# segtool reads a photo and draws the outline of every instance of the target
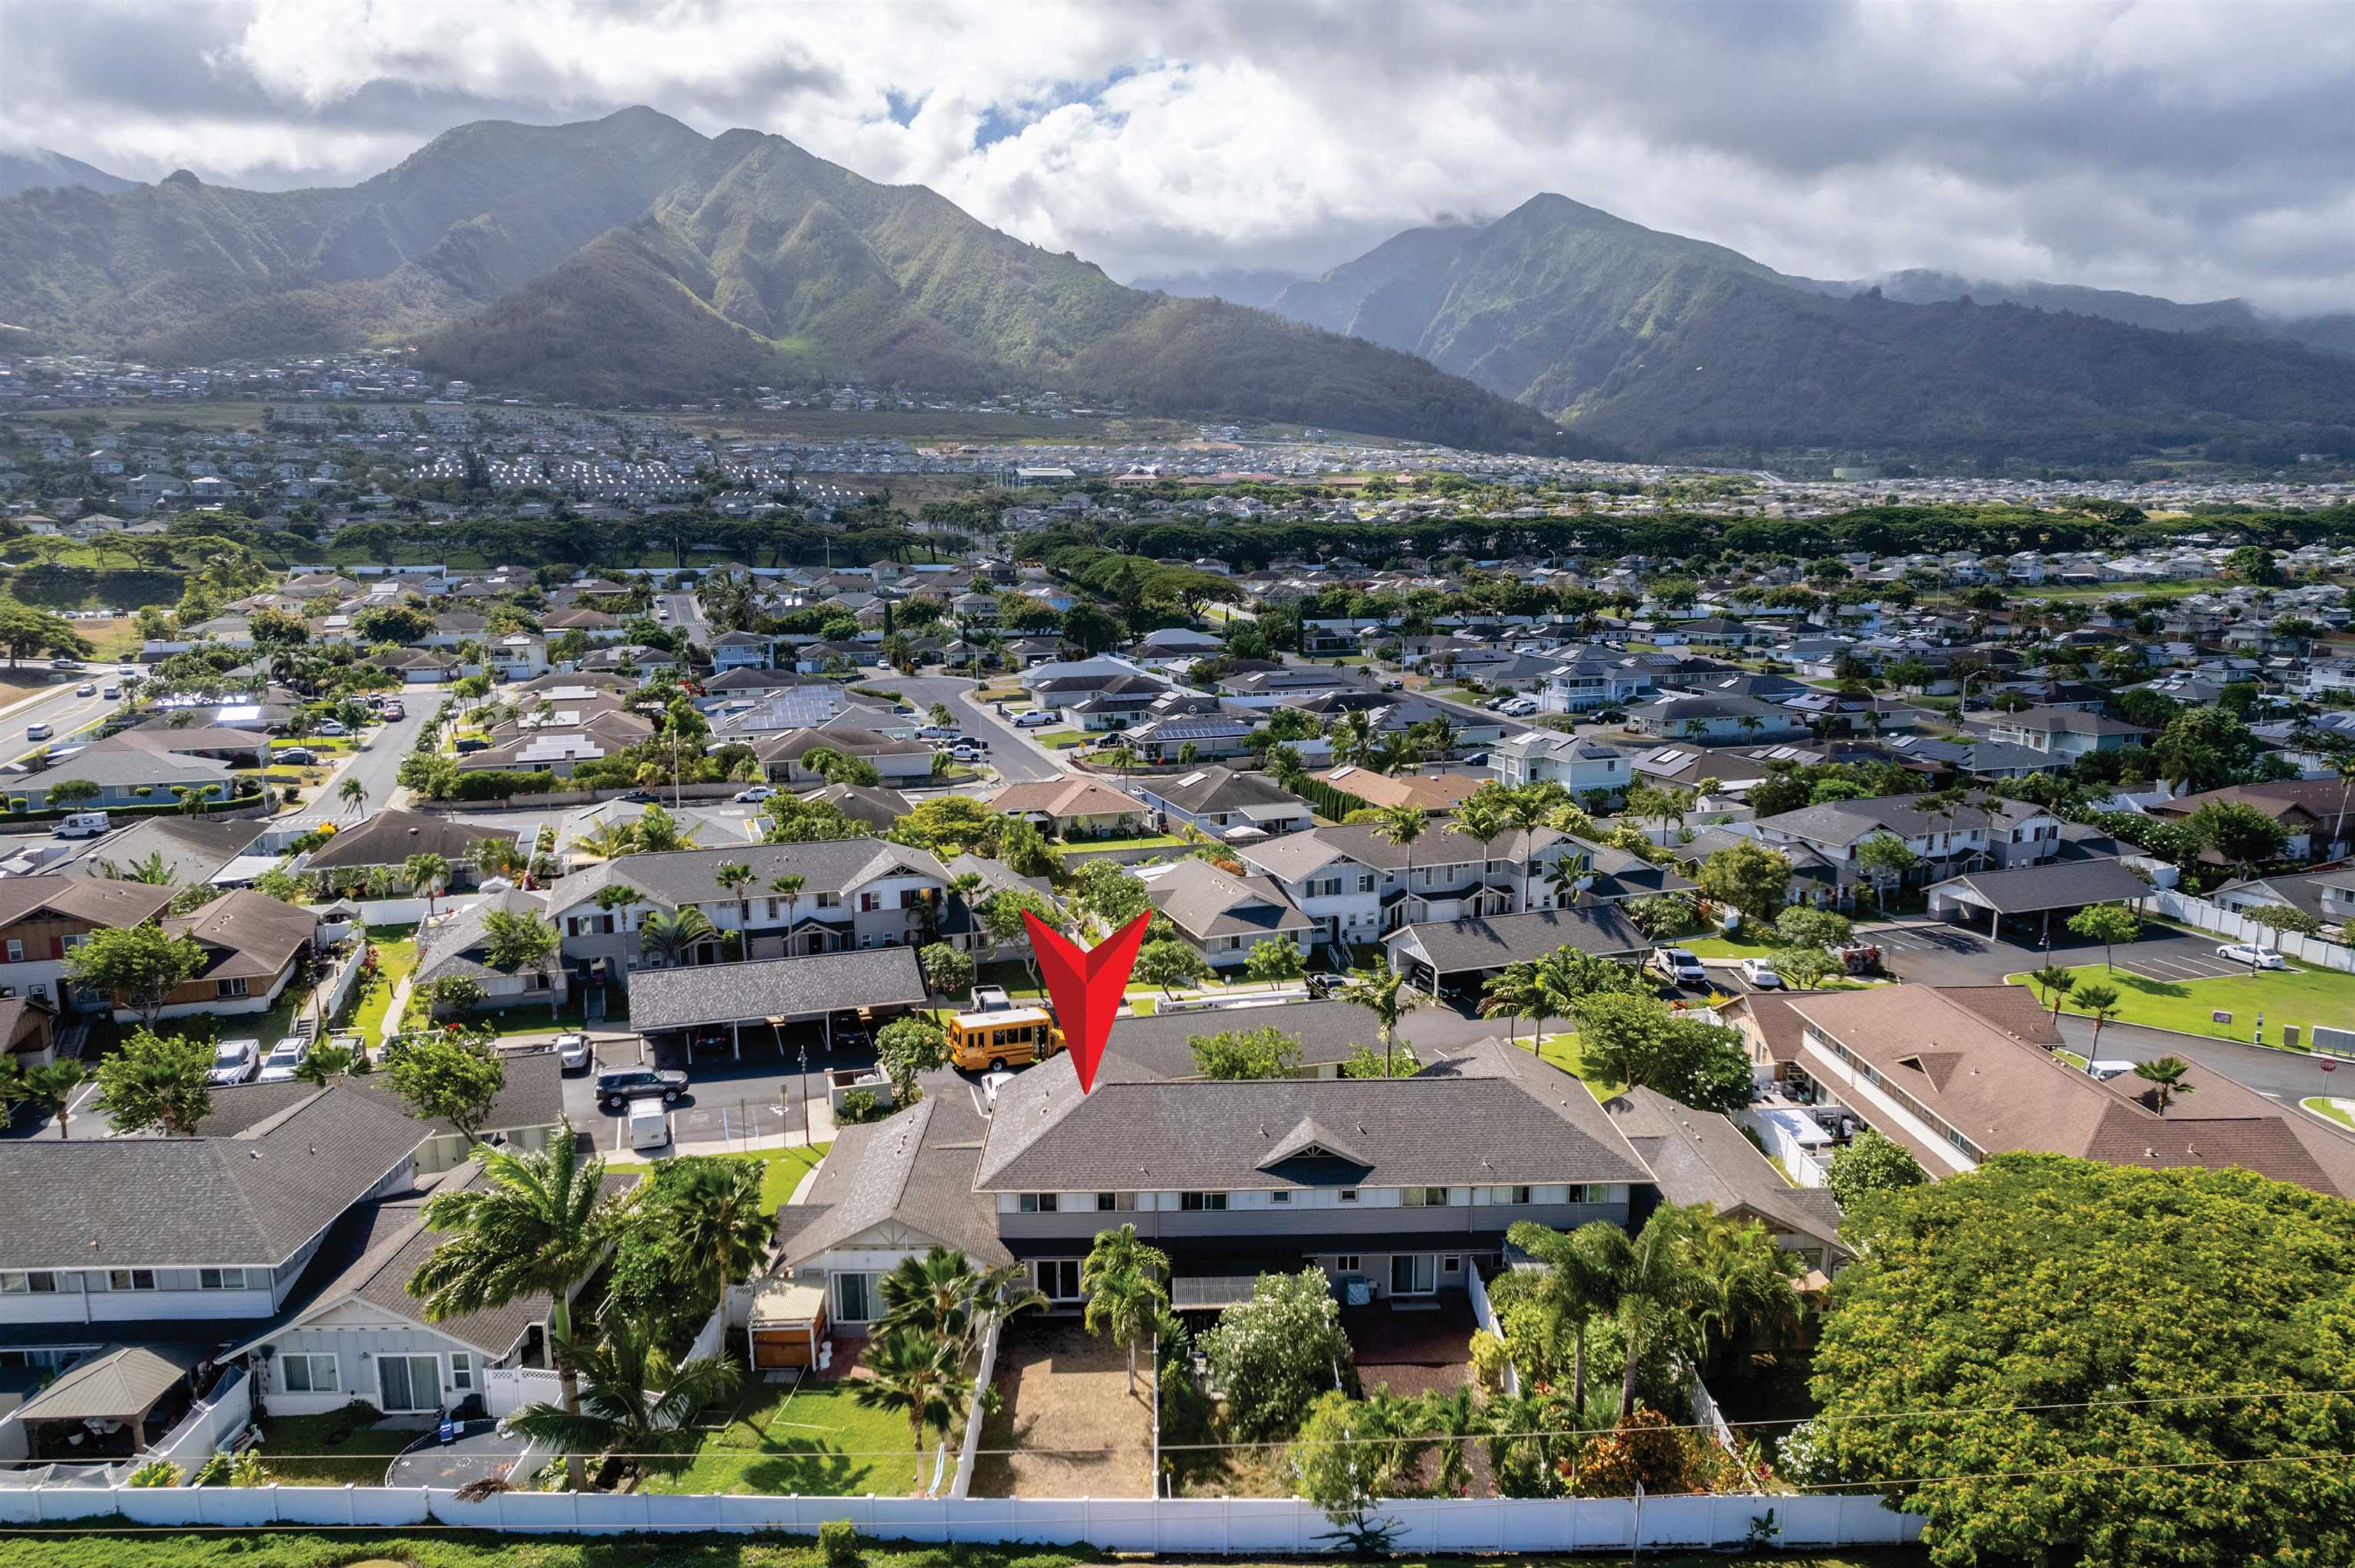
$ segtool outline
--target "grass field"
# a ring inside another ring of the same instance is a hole
[[[848,1383],[806,1383],[793,1388],[749,1382],[724,1425],[706,1435],[690,1458],[666,1465],[647,1478],[644,1490],[670,1493],[796,1494],[806,1496],[906,1496],[916,1489],[918,1457],[909,1425],[901,1415],[859,1405]],[[928,1432],[922,1473],[930,1480],[932,1434]]]
[[[1579,1077],[1598,1101],[1610,1099],[1626,1086],[1609,1080],[1587,1065],[1574,1032],[1544,1035],[1539,1053],[1542,1059]]]
[[[2300,1102],[2303,1108],[2355,1131],[2355,1116],[2342,1107],[2350,1102],[2335,1099],[2330,1097],[2310,1097]]]
[[[2211,578],[2155,584],[2109,583],[2088,586],[2042,585],[2010,588],[2007,591],[2019,598],[2054,600],[2098,600],[2116,597],[2176,599],[2200,592],[2210,592],[2233,586],[2232,579]]]
[[[287,1486],[383,1486],[390,1460],[419,1435],[414,1432],[378,1431],[365,1425],[354,1427],[340,1412],[312,1415],[272,1418],[263,1421],[261,1457],[276,1480]]]
[[[1059,854],[1070,854],[1094,851],[1184,847],[1188,841],[1173,835],[1163,834],[1063,842],[1058,842],[1050,847]]]
[[[830,1147],[830,1142],[725,1155],[718,1158],[751,1161],[764,1166],[762,1200],[771,1211],[787,1205],[805,1176],[817,1166]],[[645,1169],[643,1162],[632,1160],[608,1160],[608,1170]]]
[[[820,1568],[826,1560],[809,1534],[663,1534],[655,1536],[505,1535],[436,1528],[406,1534],[396,1530],[248,1531],[65,1530],[0,1536],[0,1568]],[[1075,1568],[1103,1560],[1100,1553],[1063,1552],[1032,1545],[921,1545],[861,1540],[858,1560],[867,1568]],[[1722,1554],[1655,1550],[1636,1560],[1624,1555],[1391,1558],[1392,1568],[1715,1568],[1728,1561]],[[1927,1555],[1914,1548],[1867,1548],[1829,1553],[1796,1552],[1757,1559],[1786,1568],[1926,1568]],[[1229,1568],[1265,1568],[1241,1557],[1223,1560]]]
[[[2246,1043],[2252,1038],[2257,1014],[2264,1014],[2271,1044],[2278,1043],[2283,1025],[2345,1024],[2355,1016],[2355,974],[2302,968],[2187,981],[2154,980],[2121,969],[2113,971],[2097,963],[2074,969],[2078,992],[2095,982],[2113,986],[2120,996],[2120,1009],[2111,1021]],[[2008,975],[2007,983],[2029,985],[2026,973]],[[2211,1015],[2218,1011],[2230,1014],[2231,1022],[2219,1022]],[[2079,1011],[2064,1001],[2063,1015]]]
[[[378,1041],[394,991],[416,966],[417,953],[414,924],[371,929],[369,939],[378,951],[381,979],[351,1012],[347,1027],[357,1031],[372,1047]]]

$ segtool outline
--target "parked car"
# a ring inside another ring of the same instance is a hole
[[[2253,944],[2242,943],[2221,946],[2215,950],[2218,958],[2255,969],[2286,969],[2286,961],[2278,951]]]
[[[1532,715],[1540,711],[1540,705],[1532,698],[1522,696],[1513,698],[1499,706],[1497,711],[1507,716],[1522,717]]]
[[[1348,976],[1322,971],[1310,972],[1305,978],[1305,988],[1309,996],[1320,1000],[1327,999],[1347,983]]]
[[[976,1012],[1010,1010],[1013,1005],[1008,993],[1003,987],[989,985],[977,985],[973,988],[971,1011]]]
[[[689,1077],[685,1072],[647,1067],[622,1067],[599,1072],[596,1078],[597,1101],[607,1109],[619,1111],[636,1099],[658,1097],[664,1104],[673,1103],[687,1091]]]
[[[952,740],[959,738],[957,730],[951,726],[929,725],[918,727],[918,738],[931,740]]]
[[[76,689],[76,696],[86,697],[96,694],[98,688],[94,683],[81,683]]]
[[[286,1081],[293,1078],[297,1068],[308,1058],[312,1044],[304,1036],[290,1034],[282,1037],[273,1044],[262,1061],[257,1082]]]
[[[628,1145],[634,1151],[665,1148],[671,1141],[671,1133],[665,1102],[647,1097],[633,1101],[629,1105],[627,1121]]]
[[[489,749],[491,744],[488,740],[475,737],[460,737],[453,743],[455,752],[461,756]]]
[[[315,762],[317,755],[308,747],[288,747],[276,749],[272,754],[272,761],[285,764],[309,766]]]
[[[1757,990],[1776,990],[1785,988],[1783,980],[1768,960],[1758,957],[1742,959],[1739,967],[1740,973],[1748,983]]]
[[[261,1064],[261,1044],[258,1039],[244,1038],[218,1042],[208,1078],[208,1086],[222,1086],[241,1084],[253,1077]]]
[[[774,788],[766,785],[754,785],[733,794],[732,800],[741,803],[762,803],[779,792]]]
[[[1706,973],[1697,956],[1689,950],[1676,948],[1662,947],[1655,948],[1647,963],[1648,968],[1673,985],[1702,985],[1707,983]]]
[[[585,1033],[570,1033],[558,1035],[554,1044],[559,1056],[560,1070],[567,1071],[584,1068],[590,1065],[592,1055],[590,1039]]]
[[[389,722],[405,719],[406,715],[405,705],[397,700],[387,703],[382,711],[382,716]]]
[[[1050,710],[1033,710],[1016,715],[1011,722],[1017,728],[1039,728],[1051,726],[1059,721],[1059,715]]]
[[[337,720],[329,718],[318,721],[314,727],[315,733],[327,736],[338,737],[346,736],[349,732],[346,726]]]

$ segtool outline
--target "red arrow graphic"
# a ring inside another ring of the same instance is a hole
[[[1091,1092],[1111,1025],[1121,1004],[1149,917],[1143,913],[1092,949],[1083,949],[1040,921],[1036,915],[1025,910],[1025,922],[1057,1019],[1071,1054],[1083,1093]]]

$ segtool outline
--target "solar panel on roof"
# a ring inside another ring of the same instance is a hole
[[[1177,788],[1189,788],[1201,782],[1207,776],[1205,772],[1198,770],[1179,779]]]

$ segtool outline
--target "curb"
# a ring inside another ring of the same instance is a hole
[[[2327,1052],[2309,1050],[2294,1050],[2284,1046],[2191,1033],[2114,1017],[2105,1022],[2104,1028],[2121,1025],[2169,1035],[2193,1042],[2211,1044],[2230,1044],[2265,1051],[2286,1058],[2322,1061],[2355,1067],[2355,1058]],[[2013,977],[2006,976],[2003,984],[2013,984]],[[2033,987],[2022,985],[2022,989],[2033,993]]]

